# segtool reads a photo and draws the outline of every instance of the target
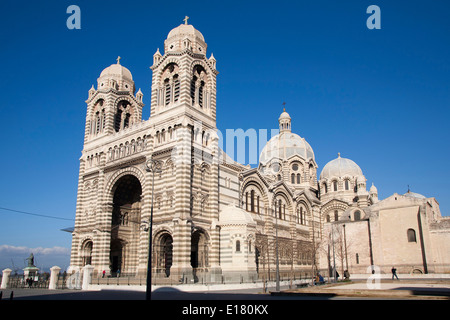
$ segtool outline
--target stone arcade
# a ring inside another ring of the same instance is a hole
[[[131,72],[120,64],[120,60],[103,70],[88,94],[84,142],[80,164],[75,227],[73,233],[70,272],[89,264],[94,268],[94,275],[123,273],[146,276],[149,233],[143,225],[149,221],[152,199],[154,205],[152,263],[154,277],[193,282],[201,278],[209,282],[228,280],[248,281],[267,278],[269,271],[274,273],[276,256],[275,243],[277,233],[280,271],[298,275],[320,270],[326,274],[334,262],[340,273],[347,268],[352,273],[365,273],[368,266],[377,265],[386,273],[394,264],[400,272],[450,272],[450,219],[441,217],[438,201],[410,192],[395,195],[379,201],[377,189],[373,185],[367,192],[366,179],[360,167],[351,160],[340,156],[328,163],[318,176],[318,169],[313,150],[306,140],[291,131],[291,118],[285,110],[278,119],[280,132],[269,141],[262,151],[257,168],[250,168],[232,160],[219,148],[216,123],[216,61],[212,54],[207,58],[207,45],[202,34],[186,22],[170,31],[164,43],[164,56],[158,49],[153,56],[150,119],[142,120],[143,94],[135,86]],[[149,172],[145,167],[149,159],[162,161],[161,172]]]

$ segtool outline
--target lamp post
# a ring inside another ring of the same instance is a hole
[[[274,188],[272,188],[268,190],[273,193],[274,210],[276,223],[275,229],[276,233],[276,288],[276,292],[279,292],[280,290],[280,282],[279,265],[279,261],[278,242],[278,219],[276,209],[276,196],[274,192]]]
[[[147,161],[146,166],[146,171],[152,173],[152,186],[151,205],[151,209],[149,225],[149,241],[148,254],[147,277],[146,300],[151,300],[152,270],[152,235],[153,213],[154,189],[154,180],[155,172],[160,172],[162,165],[161,161],[157,160],[151,158],[151,159]]]
[[[346,237],[345,224],[343,224],[344,241],[345,256],[346,266],[346,270],[348,270],[348,263],[347,250]]]
[[[331,227],[331,234],[333,250],[333,265],[334,265],[332,270],[333,274],[334,281],[335,283],[337,282],[336,273],[336,268],[335,255],[335,251],[334,234],[334,230],[333,230],[334,225],[332,222]]]

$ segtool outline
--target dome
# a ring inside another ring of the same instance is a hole
[[[194,25],[185,24],[181,24],[181,25],[175,28],[170,31],[167,37],[167,39],[169,39],[173,37],[178,37],[183,38],[187,36],[187,37],[191,38],[191,37],[200,39],[201,41],[205,42],[205,40],[203,36],[200,31],[196,30],[193,26]]]
[[[337,158],[327,163],[323,169],[320,175],[320,179],[329,179],[333,177],[341,177],[345,176],[358,177],[358,182],[363,180],[364,176],[361,169],[354,161],[345,158],[341,158],[339,153],[338,158]]]
[[[306,160],[310,158],[314,159],[314,153],[311,147],[307,141],[303,138],[296,134],[289,131],[284,131],[270,139],[261,152],[259,161],[263,164],[267,163],[270,159],[276,158],[287,159],[294,155],[298,155]]]
[[[370,193],[378,193],[378,191],[374,184],[372,182],[372,185],[369,190]]]
[[[281,114],[279,118],[279,120],[285,119],[289,119],[290,120],[291,118],[289,114],[284,110]]]
[[[296,134],[291,132],[291,117],[284,109],[278,120],[279,121],[280,133],[270,139],[268,143],[264,146],[259,159],[260,163],[265,164],[274,158],[287,159],[294,155],[298,155],[306,160],[311,158],[314,159],[314,153],[311,147],[305,139]]]
[[[409,197],[420,199],[426,199],[426,197],[425,196],[418,193],[411,192],[409,189],[408,192],[402,195]]]
[[[206,55],[207,46],[204,38],[202,34],[191,25],[186,22],[189,17],[184,18],[185,23],[178,26],[170,31],[164,43],[165,52],[179,52],[187,49],[192,51],[193,53],[204,54]]]
[[[219,222],[221,225],[228,224],[240,225],[245,224],[255,224],[255,222],[251,216],[248,212],[231,204],[230,204],[220,211],[219,216]]]
[[[117,64],[113,64],[110,66],[106,68],[101,72],[100,77],[126,78],[127,79],[132,81],[133,80],[131,72],[126,68],[121,65],[120,64],[120,57],[118,57],[117,62]]]

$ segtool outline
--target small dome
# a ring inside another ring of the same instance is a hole
[[[372,182],[372,185],[369,190],[370,193],[378,193],[378,191],[374,184]]]
[[[251,216],[248,212],[231,204],[230,204],[220,211],[219,216],[219,222],[221,225],[228,224],[235,224],[239,225],[246,224],[255,224],[255,222]]]
[[[110,66],[106,68],[101,72],[100,77],[101,77],[124,78],[131,81],[133,80],[131,72],[126,68],[124,66],[120,65],[120,57],[116,60],[118,60],[117,64],[113,64]]]
[[[339,153],[338,158],[337,158],[327,163],[323,169],[320,175],[320,179],[329,179],[333,177],[341,177],[345,176],[356,177],[358,178],[358,182],[362,182],[366,180],[365,179],[362,171],[358,165],[354,161],[345,158],[341,158]]]
[[[289,114],[284,110],[281,114],[279,118],[279,120],[284,119],[288,119],[290,120],[291,118]]]
[[[426,197],[425,196],[418,193],[411,192],[409,189],[408,192],[402,195],[409,197],[420,199],[426,199]]]
[[[181,24],[181,25],[175,28],[170,31],[167,37],[167,39],[169,39],[173,37],[178,37],[183,38],[187,36],[187,37],[191,38],[191,37],[200,39],[201,41],[205,42],[205,40],[201,32],[197,30],[192,26],[194,25],[185,24]]]
[[[205,40],[202,34],[191,25],[187,24],[188,17],[184,18],[185,24],[182,24],[175,28],[170,31],[164,43],[165,48],[165,52],[179,52],[187,49],[192,51],[193,53],[204,54],[206,55],[207,47]]]

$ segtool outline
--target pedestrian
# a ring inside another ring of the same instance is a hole
[[[334,269],[336,277],[336,280],[338,280],[339,276],[340,276],[337,270],[338,269]]]
[[[323,277],[319,272],[318,276],[319,280],[319,284],[324,284],[324,278]]]
[[[319,278],[319,273],[317,273],[316,277],[314,279],[314,285],[317,285],[318,284],[320,279]]]
[[[105,276],[106,271],[104,270],[103,269],[102,278],[106,277]]]
[[[348,280],[350,278],[350,274],[348,270],[345,270],[344,273],[344,280]]]
[[[117,272],[117,277],[120,277],[120,269],[118,269]]]
[[[392,279],[393,281],[395,276],[396,277],[398,281],[399,279],[396,272],[398,270],[393,266],[391,270],[392,274]]]

